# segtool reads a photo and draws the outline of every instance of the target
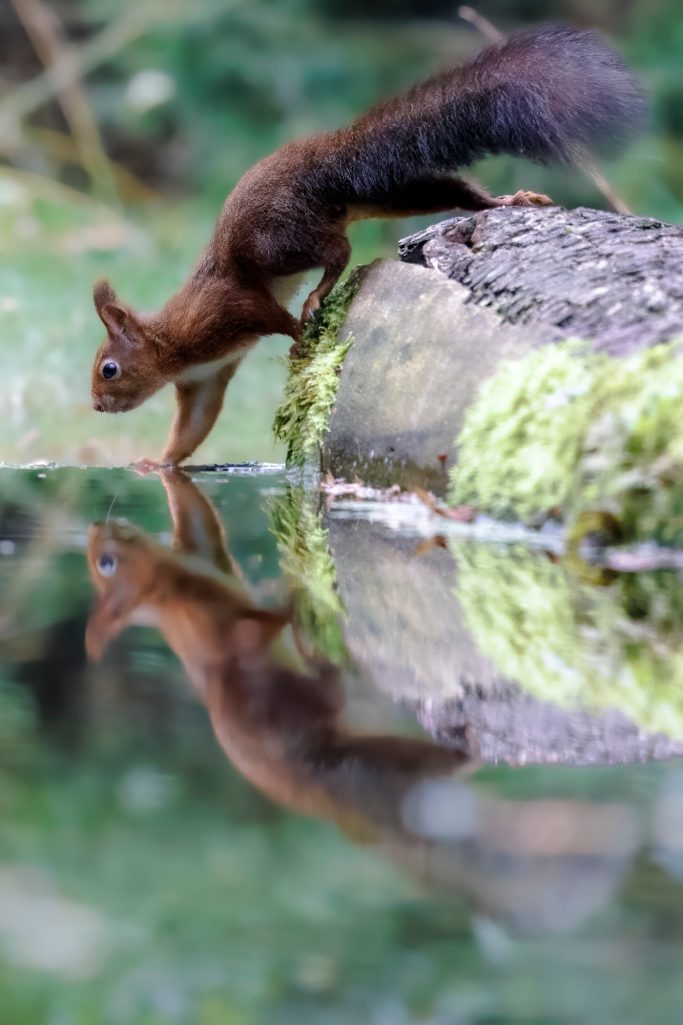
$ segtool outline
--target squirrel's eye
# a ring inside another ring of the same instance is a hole
[[[100,556],[97,564],[100,574],[104,576],[110,576],[116,571],[117,565],[117,558],[110,554],[104,554]]]
[[[113,361],[107,361],[102,364],[101,371],[103,377],[108,380],[114,378],[119,372],[119,367],[117,363]]]

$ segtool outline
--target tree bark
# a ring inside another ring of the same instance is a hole
[[[683,229],[651,219],[580,208],[571,211],[560,208],[516,208],[491,210],[442,222],[399,242],[400,259],[434,269],[467,288],[471,304],[494,308],[504,324],[542,325],[546,341],[572,336],[591,340],[597,348],[619,357],[671,339],[683,330]]]

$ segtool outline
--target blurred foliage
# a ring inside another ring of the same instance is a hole
[[[582,935],[515,938],[489,920],[470,916],[456,896],[427,895],[373,852],[352,844],[327,823],[302,819],[269,805],[222,758],[206,724],[186,716],[173,733],[152,717],[132,731],[127,707],[90,726],[87,748],[75,755],[54,750],[31,717],[31,708],[17,688],[0,687],[0,711],[23,725],[14,748],[0,750],[0,786],[3,829],[0,838],[0,889],[13,888],[13,907],[39,916],[41,945],[27,943],[26,930],[3,922],[0,979],[3,1021],[16,1025],[386,1025],[579,1021],[584,1025],[640,1025],[639,1009],[655,984],[658,1002],[646,1018],[651,1025],[670,1025],[683,994],[683,985],[674,963],[683,950],[675,875],[657,874],[655,866],[634,866],[634,890]],[[611,779],[636,807],[667,778],[661,766],[640,766]],[[555,783],[573,802],[598,774],[597,770],[556,770]],[[498,769],[489,779],[489,790],[500,791],[512,775],[535,796],[533,770]],[[597,944],[605,958],[587,957],[585,944]],[[668,955],[663,959],[657,936],[666,928]]]
[[[81,85],[86,114],[68,119],[63,94],[57,93],[15,12],[26,5],[15,0],[0,7],[0,284],[0,309],[5,357],[0,409],[4,424],[0,460],[55,459],[78,462],[121,462],[159,452],[171,417],[172,395],[164,393],[122,419],[93,415],[88,396],[90,358],[102,334],[89,297],[92,283],[99,274],[110,275],[123,298],[144,308],[159,307],[180,282],[206,240],[225,193],[253,162],[293,136],[339,126],[380,98],[477,49],[483,40],[444,0],[388,0],[372,5],[334,0],[164,0],[59,0],[48,5],[61,24],[68,47],[57,48],[57,60],[72,56],[83,70]],[[558,17],[596,26],[614,37],[646,82],[654,100],[652,132],[606,173],[635,211],[675,221],[683,216],[683,77],[680,73],[683,11],[675,0],[586,3],[582,0],[519,0],[514,5],[488,0],[479,9],[505,32],[527,22]],[[270,434],[270,420],[283,386],[284,370],[269,358],[286,350],[286,342],[273,339],[256,348],[237,375],[218,427],[200,453],[206,460],[282,457]],[[495,158],[472,172],[496,192],[511,192],[522,186],[546,191],[565,204],[605,205],[589,180],[575,172],[549,170]],[[394,252],[397,238],[422,225],[422,220],[358,224],[352,232],[355,264]]]
[[[83,47],[104,27],[138,14],[140,26],[134,38],[104,62],[94,67],[86,79],[88,95],[110,155],[130,172],[162,193],[200,193],[214,209],[234,182],[251,163],[291,137],[340,125],[380,98],[477,49],[484,41],[472,27],[455,17],[452,4],[440,0],[353,4],[324,0],[201,0],[189,6],[152,0],[140,5],[103,0],[63,0],[58,9],[76,46]],[[683,14],[675,0],[632,0],[627,4],[604,0],[587,8],[580,0],[556,0],[550,4],[529,0],[511,4],[489,0],[476,8],[505,32],[526,23],[558,17],[595,26],[613,36],[648,84],[653,98],[653,127],[663,146],[660,166],[651,166],[647,175],[641,157],[653,165],[653,146],[641,144],[614,171],[614,180],[640,212],[672,218],[680,215],[682,173],[673,150],[681,139],[681,82],[679,58],[683,31]],[[77,173],[31,133],[37,123],[64,128],[57,104],[49,100],[23,122],[28,137],[15,154],[14,164],[62,178]],[[553,172],[547,180],[559,183],[559,197],[573,203],[587,195],[599,204],[592,187],[573,175],[563,181]],[[11,81],[39,70],[26,45],[12,50],[24,64],[13,68],[7,46],[5,75]],[[6,13],[8,40],[22,38],[23,29]],[[497,180],[508,176],[511,164],[503,162],[505,169],[485,176]],[[6,116],[12,112],[13,91],[7,91],[3,106]]]

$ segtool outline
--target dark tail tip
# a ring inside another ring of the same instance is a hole
[[[618,52],[609,46],[596,32],[559,23],[516,32],[501,44],[483,52],[475,62],[475,66],[490,63],[502,88],[508,87],[520,106],[521,122],[528,125],[524,140],[527,156],[543,161],[560,161],[579,162],[591,155],[617,155],[647,124],[648,103],[643,85]]]

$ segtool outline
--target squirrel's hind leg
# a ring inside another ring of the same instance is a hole
[[[481,210],[512,206],[545,206],[554,205],[553,200],[545,195],[526,190],[518,190],[514,195],[492,196],[482,186],[464,179],[456,178],[452,180],[457,186],[458,207],[465,210],[477,211]]]
[[[494,197],[484,188],[476,183],[460,177],[443,175],[416,179],[354,208],[353,218],[380,216],[387,217],[402,217],[445,212],[453,210],[477,211],[512,205],[549,205],[553,203],[548,197],[521,190],[512,196]]]

